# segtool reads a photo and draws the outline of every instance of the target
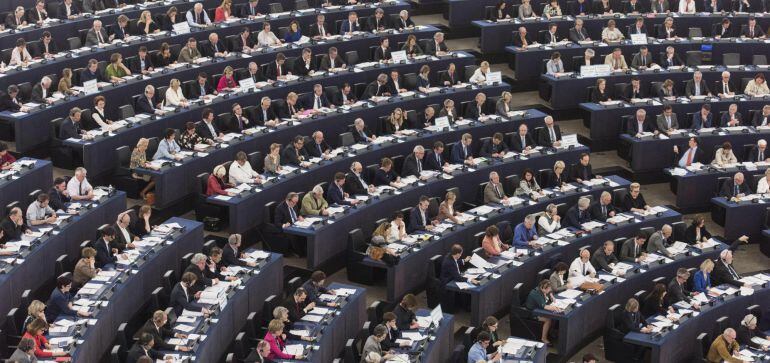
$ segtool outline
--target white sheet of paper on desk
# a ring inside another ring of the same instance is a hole
[[[184,309],[181,315],[184,316],[200,317],[203,316],[203,313],[199,311],[191,311]]]
[[[429,316],[417,316],[416,319],[418,323],[418,325],[422,328],[427,328],[432,322],[432,321]]]
[[[576,298],[582,294],[582,292],[578,290],[572,289],[568,289],[558,294],[558,296],[563,298],[572,299]]]
[[[306,337],[310,335],[310,332],[307,330],[290,330],[289,333],[293,335],[302,337]]]
[[[180,323],[193,323],[196,321],[196,317],[190,316],[179,316],[176,321]]]
[[[402,338],[407,339],[414,341],[420,341],[426,339],[427,337],[418,332],[415,332],[412,331],[408,332],[402,332]]]
[[[294,344],[290,345],[286,345],[284,348],[285,353],[292,355],[299,355],[303,353],[304,351],[304,346],[300,344]]]
[[[386,361],[386,363],[399,363],[408,362],[410,361],[409,356],[408,354],[402,354],[404,353],[400,354],[396,354],[391,358]],[[397,339],[396,343],[398,344],[401,339]]]
[[[177,330],[184,331],[182,332],[188,333],[194,330],[194,327],[192,326],[187,325],[183,324],[179,324],[174,327]]]
[[[324,318],[322,317],[324,316],[320,315],[307,314],[301,318],[302,321],[319,322]]]
[[[481,257],[477,254],[474,253],[471,258],[470,261],[471,264],[479,268],[485,269],[494,267],[494,265],[488,262]]]
[[[309,313],[309,314],[322,315],[328,314],[331,310],[331,309],[323,307],[314,307]]]

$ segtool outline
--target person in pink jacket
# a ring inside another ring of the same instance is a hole
[[[303,359],[303,354],[293,355],[283,352],[286,337],[283,332],[284,326],[283,322],[277,319],[272,319],[268,325],[268,331],[264,339],[270,346],[270,352],[267,358],[270,359]]]

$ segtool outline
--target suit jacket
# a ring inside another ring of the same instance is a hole
[[[684,285],[685,284],[680,284],[676,281],[676,277],[673,277],[667,286],[667,291],[666,298],[669,306],[680,301],[690,301],[689,293]]]
[[[424,213],[425,215],[425,223],[423,223],[420,212],[419,207],[415,207],[410,210],[409,216],[409,222],[407,225],[407,232],[410,233],[417,231],[425,230],[425,227],[431,223],[431,217],[427,209]]]
[[[462,277],[461,272],[464,268],[464,262],[462,258],[456,260],[449,255],[445,255],[443,260],[440,273],[440,283],[442,287],[451,282],[464,282],[465,278]]]
[[[275,120],[277,116],[272,106],[268,107],[264,112],[260,104],[254,111],[255,116],[255,120],[254,120],[257,124],[264,125],[264,123],[268,121]]]
[[[574,227],[580,229],[582,228],[582,224],[591,221],[591,216],[590,210],[586,210],[581,212],[577,206],[577,204],[569,209],[566,214],[566,225]]]
[[[759,158],[759,149],[755,145],[749,153],[748,157],[747,157],[746,161],[757,162],[755,161],[760,161]],[[763,156],[763,160],[770,158],[770,149],[766,148],[762,156]]]
[[[65,3],[63,1],[59,4],[58,8],[57,13],[59,19],[63,20],[67,20],[66,7]],[[80,13],[78,8],[74,1],[70,4],[70,15],[77,15]]]
[[[577,42],[585,40],[590,37],[588,33],[584,27],[579,30],[573,27],[569,29],[569,39],[572,41],[577,43]]]
[[[196,123],[195,132],[200,136],[207,139],[213,139],[217,138],[219,133],[221,132],[214,122],[210,123],[216,134],[212,134],[208,126],[202,121]]]
[[[59,132],[59,137],[62,141],[70,138],[74,138],[79,139],[82,137],[80,133],[81,129],[80,124],[73,122],[71,118],[67,117],[61,124]]]
[[[314,139],[310,142],[304,145],[305,152],[311,157],[321,157],[325,151],[331,150],[331,147],[324,141],[321,142],[321,144],[317,144]],[[320,151],[319,149],[320,146]]]
[[[85,42],[84,46],[94,46],[99,44],[99,40],[97,34],[97,33],[94,29],[90,29],[87,33]],[[102,42],[110,42],[105,28],[101,28],[99,32],[101,35]]]
[[[632,60],[631,68],[649,67],[652,65],[653,61],[653,56],[652,55],[648,53],[645,57],[644,62],[642,62],[642,58],[641,54],[635,54]]]
[[[505,153],[508,151],[508,148],[504,141],[496,145],[493,143],[492,139],[487,139],[489,140],[485,140],[480,151],[480,157],[491,157],[492,154]],[[435,163],[435,158],[434,161]]]
[[[597,269],[600,269],[607,272],[612,272],[613,269],[608,265],[613,264],[617,264],[618,260],[614,253],[607,255],[602,247],[601,247],[594,252],[590,260],[591,264]]]
[[[631,13],[636,12],[641,13],[646,11],[642,9],[641,3],[638,1],[634,4],[630,3],[632,2],[625,3],[624,9],[624,13]]]
[[[302,161],[306,161],[310,158],[307,152],[304,148],[297,150],[292,143],[291,143],[282,150],[281,155],[281,159],[284,164],[298,166]]]
[[[346,174],[344,188],[345,192],[352,196],[355,195],[368,195],[368,190],[363,184],[369,185],[363,178],[363,174],[359,179],[354,173],[350,172]]]
[[[574,16],[580,15],[582,13],[587,15],[592,13],[591,5],[590,1],[586,0],[583,4],[581,4],[577,1],[571,4],[570,13]],[[581,8],[582,5],[582,10]]]
[[[371,142],[371,136],[375,136],[373,132],[366,126],[364,126],[364,127],[360,132],[353,129],[351,132],[356,143],[365,143],[367,142],[361,133],[362,131]]]
[[[414,153],[410,153],[404,160],[402,168],[401,177],[415,176],[419,178],[421,170],[425,170],[424,159],[418,161]],[[420,166],[418,167],[418,162]]]
[[[115,25],[111,26],[111,31],[114,37],[114,39],[124,39],[129,35],[127,31],[129,29],[125,28],[121,28],[118,24],[113,24]],[[142,24],[141,29],[142,34],[143,32],[144,26]],[[151,29],[153,28],[151,24]]]
[[[551,140],[551,136],[547,127],[543,127],[540,131],[538,135],[537,141],[538,145],[549,147],[551,147],[554,141],[559,141],[562,139],[560,128],[558,125],[553,125],[554,133],[556,137],[556,140]]]
[[[411,18],[412,17],[410,17],[405,20],[400,18],[394,22],[393,27],[398,29],[402,29],[410,27],[414,27],[415,25]]]
[[[387,29],[389,28],[387,16],[383,14],[382,18],[378,19],[377,20],[376,16],[372,15],[373,16],[370,16],[367,22],[368,28],[369,31],[373,31],[381,29]]]
[[[16,349],[13,353],[8,360],[9,362],[26,363],[37,363],[37,358],[33,353],[31,356],[26,354],[26,353],[18,349]]]
[[[574,180],[580,179],[584,180],[588,180],[592,179],[596,176],[592,171],[592,167],[590,163],[584,167],[581,163],[577,163],[570,168],[571,172],[571,179]]]
[[[759,112],[755,112],[754,116],[752,120],[752,125],[755,126],[761,126],[766,117],[766,125],[770,125],[770,115],[765,117],[760,110]],[[1,97],[0,100],[2,100]],[[0,107],[2,107],[1,104]]]
[[[274,223],[277,227],[281,228],[283,224],[292,222],[291,215],[289,208],[285,201],[282,201],[276,208],[274,214]],[[295,210],[294,216],[298,216],[300,214]]]
[[[208,286],[212,285],[212,280],[204,275],[202,270],[198,266],[190,263],[184,271],[184,273],[190,272],[196,276],[196,283],[187,290],[192,294],[196,294],[198,292],[204,290]]]
[[[375,80],[368,85],[364,93],[364,97],[367,99],[377,96],[383,96],[385,93],[389,93],[390,91],[388,84],[381,85]]]
[[[173,308],[177,316],[182,314],[183,310],[194,311],[201,311],[201,307],[197,306],[194,302],[194,295],[189,288],[186,296],[180,281],[180,283],[175,284],[171,292],[169,306]]]
[[[49,199],[49,206],[56,211],[57,210],[64,210],[65,204],[70,202],[70,198],[60,193],[53,187],[48,191]]]
[[[357,21],[351,24],[351,22],[347,19],[342,21],[340,32],[340,35],[344,35],[345,33],[352,32],[361,31],[362,29],[360,23]]]
[[[514,46],[521,47],[524,45],[521,35],[517,32],[514,36],[513,42]],[[528,45],[529,45],[533,44],[530,36],[528,32],[526,35],[525,33],[524,40],[525,38]]]
[[[325,196],[327,202],[331,205],[335,204],[338,205],[348,205],[351,203],[345,200],[344,192],[344,188],[339,188],[335,183],[330,183],[326,191]]]
[[[122,253],[126,248],[128,244],[133,242],[135,235],[131,232],[129,228],[125,228],[128,233],[128,241],[122,232],[117,224],[114,224],[113,227],[116,232],[116,238],[111,241],[110,245],[112,248],[116,248]]]
[[[602,222],[606,222],[607,218],[609,218],[610,212],[619,212],[612,203],[605,206],[606,214],[602,212],[602,207],[600,202],[596,202],[590,207],[590,211],[592,218],[598,220]]]
[[[205,44],[201,50],[203,55],[209,57],[214,57],[215,53],[220,52],[218,53],[226,52],[227,50],[224,43],[223,44],[222,40],[218,40],[216,44],[216,48],[215,50],[214,44],[209,43]]]
[[[693,156],[692,163],[701,162],[705,162],[705,157],[704,152],[700,149],[702,148],[698,147],[695,152]],[[682,157],[689,151],[689,147],[688,149],[682,150],[681,149],[679,153],[674,153],[674,164],[677,165]]]
[[[538,41],[542,44],[546,44],[559,42],[560,40],[558,33],[558,32],[551,34],[550,31],[547,31],[543,32],[541,37]]]
[[[511,147],[514,151],[518,152],[522,152],[527,146],[534,147],[535,145],[534,139],[532,137],[529,132],[525,135],[524,140],[525,144],[522,145],[521,137],[517,132],[512,138],[511,143]]]
[[[283,102],[282,107],[278,109],[278,116],[281,118],[290,118],[299,112],[300,108],[300,104],[296,104],[293,106],[290,106],[287,102]],[[293,107],[294,112],[292,112],[292,107]]]
[[[132,58],[132,62],[128,65],[132,73],[140,73],[149,69],[150,68],[154,68],[153,63],[150,56],[146,54],[144,61],[144,66],[143,68],[140,60],[138,56],[133,59]]]
[[[438,43],[438,50],[435,40],[433,40],[428,43],[426,48],[425,50],[426,54],[435,55],[438,51],[447,52],[448,48],[445,42]]]
[[[204,95],[202,90],[200,84],[196,81],[194,85],[189,88],[189,92],[188,99],[197,99]],[[207,79],[203,86],[203,90],[205,91],[205,95],[212,95],[214,92],[214,88]]]
[[[146,350],[140,345],[136,342],[127,353],[126,362],[134,362],[138,361],[138,359],[142,357],[147,356],[154,360],[163,359],[164,355],[154,349],[155,348]]]
[[[468,105],[468,107],[466,107],[466,111],[464,117],[472,119],[477,119],[484,114],[486,114],[486,102],[479,108],[477,103],[473,102],[472,104]]]
[[[751,194],[751,190],[747,182],[745,182],[737,186],[738,190],[738,193],[735,193],[736,186],[733,178],[725,181],[721,187],[719,195],[726,198],[730,198],[734,197],[738,194],[742,194],[746,195]]]
[[[146,96],[142,95],[137,101],[137,113],[145,113],[152,114],[155,112],[156,108],[155,106]]]
[[[628,239],[622,244],[620,252],[620,258],[622,261],[629,262],[633,263],[638,256],[643,252],[643,246],[635,247],[636,241],[634,237]],[[636,250],[639,253],[635,253]]]
[[[96,252],[95,261],[95,267],[102,268],[106,265],[113,264],[117,261],[117,257],[113,255],[111,249],[104,243],[105,241],[101,238],[94,243]]]
[[[315,71],[316,69],[315,63],[312,57],[309,62],[309,67],[300,56],[294,61],[293,71],[292,69],[294,75],[303,76],[307,76],[311,71]]]
[[[320,32],[320,28],[317,23],[310,24],[310,29],[309,36],[312,37],[320,36],[324,36],[327,34],[321,34]],[[332,29],[325,23],[323,23],[323,28],[325,33],[330,34]]]
[[[725,113],[721,115],[723,116],[721,117],[719,126],[723,127],[727,127],[730,120],[730,116],[728,112]],[[739,125],[743,125],[743,120],[742,116],[740,112],[736,112],[735,114],[735,118],[738,122],[739,120]]]
[[[465,153],[463,150],[462,142],[458,142],[452,147],[451,156],[451,164],[463,164],[467,158],[472,156],[472,149],[471,145],[465,147]]]
[[[666,132],[668,129],[666,120],[665,116],[661,114],[656,117],[656,124],[658,128],[658,130],[662,132]],[[673,112],[670,118],[671,119],[670,124],[671,128],[676,129],[680,128],[679,127],[677,119],[677,115]]]
[[[332,95],[331,103],[337,106],[341,106],[344,105],[342,91],[340,88],[340,90]],[[357,101],[357,99],[352,89],[351,89],[350,93],[346,95],[345,96],[348,101],[355,102]]]
[[[10,13],[6,16],[5,21],[5,25],[7,29],[15,29],[24,22],[28,20],[27,16],[23,16],[19,19],[19,23],[17,26],[16,18],[12,11],[11,13]]]
[[[48,18],[48,17],[47,13],[45,13],[41,12],[39,15],[35,7],[33,6],[32,8],[27,11],[27,19],[28,23],[35,23],[39,21],[42,21]]]
[[[667,58],[664,53],[661,57],[660,63],[659,63],[661,67],[666,68],[676,66],[682,66],[684,63],[680,56],[678,54],[674,54],[674,55],[670,61]]]
[[[301,103],[303,108],[309,110],[314,109],[315,99],[315,93],[310,93],[304,96]],[[328,99],[324,93],[319,96],[322,107],[330,107],[331,104]]]
[[[263,73],[264,71],[265,78],[272,80],[277,80],[277,77],[287,75],[289,71],[288,66],[285,64],[281,65],[280,72],[277,63],[274,61],[268,64],[266,68],[263,68]]]
[[[705,120],[704,120],[702,116],[700,111],[694,114],[693,119],[692,129],[698,130],[697,129],[714,127],[715,125],[713,122],[713,115],[710,111]]]
[[[333,67],[331,67],[331,60],[328,54],[326,54],[322,59],[319,66],[319,69],[325,71],[326,71]],[[339,55],[337,55],[334,59],[334,67],[337,68],[341,67],[345,63]]]
[[[740,279],[740,275],[734,269],[731,265],[726,265],[722,260],[716,260],[714,263],[714,268],[711,274],[711,277],[713,281],[713,286],[718,286],[722,284],[729,284],[738,287],[742,286],[742,283],[737,279]],[[735,273],[735,277],[731,272],[731,269]]]
[[[504,189],[502,184],[497,184],[497,191],[494,184],[490,181],[485,187],[483,192],[484,198],[484,204],[491,203],[499,203],[506,197]]]
[[[38,103],[45,103],[47,97],[51,97],[51,96],[54,91],[53,86],[50,86],[46,92],[46,96],[44,99],[43,93],[43,89],[41,83],[38,83],[33,87],[31,95],[31,100]]]
[[[653,233],[648,240],[647,249],[647,253],[655,253],[669,257],[671,257],[671,255],[666,249],[669,243],[668,242],[671,238],[670,236],[668,240],[664,238],[661,231],[656,231],[658,232]]]
[[[685,95],[688,97],[693,96],[695,93],[695,84],[694,80],[691,79],[686,82],[685,91]],[[708,95],[710,92],[706,82],[702,79],[700,82],[700,94],[703,95]]]
[[[165,342],[165,340],[174,336],[174,332],[166,325],[159,328],[158,329],[152,320],[153,319],[149,319],[139,331],[139,336],[143,333],[147,333],[153,336],[154,341],[154,345],[153,349],[164,351],[174,351],[174,346]]]
[[[22,101],[21,103],[17,96],[16,101],[19,103],[14,103],[10,96],[5,93],[0,96],[0,111],[9,111],[14,112],[20,110]]]
[[[197,58],[202,56],[200,51],[197,46],[191,49],[187,45],[180,50],[177,61],[183,63],[191,63]]]
[[[379,46],[375,49],[374,58],[375,61],[386,60],[392,59],[391,51],[390,48],[383,49],[382,46]]]
[[[758,24],[754,27],[753,39],[754,38],[758,38],[764,36],[764,32]],[[740,35],[748,38],[751,38],[750,29],[748,25],[746,25],[742,30]]]
[[[297,322],[301,320],[305,313],[303,309],[307,306],[309,300],[307,298],[304,302],[298,303],[294,300],[293,293],[290,293],[287,299],[285,299],[281,305],[288,310],[289,320],[293,322]]]

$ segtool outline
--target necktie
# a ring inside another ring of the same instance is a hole
[[[203,22],[202,11],[201,13],[197,13],[196,15],[198,24],[203,24]]]
[[[634,240],[634,257],[637,257],[639,254],[639,246]]]
[[[217,52],[218,54],[218,47],[216,43],[213,44],[213,46],[216,54]]]
[[[686,166],[690,166],[692,164],[694,151],[691,147],[691,149],[689,149],[687,158],[686,162]]]
[[[418,159],[416,160],[418,173],[421,173],[422,171],[421,161]]]
[[[321,144],[316,144],[317,146],[317,148],[319,152],[319,154],[323,154],[323,150],[322,149]]]
[[[698,96],[700,95],[700,85],[699,83],[695,83],[695,95]]]
[[[326,34],[324,30],[324,28],[321,24],[321,26],[319,26],[319,32],[321,36],[324,36]]]
[[[83,183],[81,180],[79,183],[78,192],[79,196],[83,196],[84,195],[83,192]]]
[[[552,143],[556,142],[556,138],[555,131],[553,127],[549,127],[549,131],[551,142]]]
[[[463,143],[463,159],[467,159],[467,148]]]
[[[724,89],[723,93],[728,94],[729,92],[729,84],[726,82],[724,82],[723,85],[723,91]]]
[[[666,116],[667,125],[667,129],[670,129],[671,127],[671,121],[670,116]]]
[[[321,107],[321,105],[320,98],[318,96],[315,96],[315,107],[313,108],[318,109],[322,108]]]
[[[526,141],[524,136],[521,136],[521,143],[522,149],[526,148]]]
[[[368,138],[363,130],[362,131],[361,129],[360,134],[364,140],[368,142]]]
[[[279,64],[277,64],[277,74],[278,76],[282,75],[281,69],[281,65]]]
[[[737,184],[735,184],[734,189],[734,196],[737,196],[739,193],[739,185]]]
[[[582,29],[578,31],[579,39],[580,41],[581,39],[581,41],[585,39],[584,35],[583,34]]]
[[[586,267],[585,263],[581,263],[582,267],[582,273],[584,277],[586,274]]]
[[[750,28],[750,38],[753,38],[754,36],[754,29],[752,28]]]
[[[733,268],[731,264],[728,264],[726,265],[728,270],[733,277],[733,278],[738,279],[739,277],[739,276],[735,270]]]
[[[291,221],[293,224],[296,220],[296,215],[294,210],[291,206],[290,208],[287,204],[287,207],[289,210]]]
[[[457,269],[458,275],[460,272],[459,264],[457,260],[455,260],[455,262]]]
[[[602,214],[606,219],[607,215],[607,210],[605,205],[602,205]]]
[[[425,226],[426,224],[426,217],[424,211],[420,210],[420,216],[422,225]]]
[[[761,149],[758,154],[758,160],[756,161],[760,161],[764,160],[764,153]]]
[[[493,185],[495,192],[496,196],[499,198],[501,198],[502,197],[499,191],[497,184],[493,184]]]
[[[96,31],[97,35],[97,38],[99,43],[103,43],[102,34],[101,36],[101,31]]]
[[[641,62],[644,67],[646,64],[646,58],[643,54],[641,58],[642,62]]]
[[[442,163],[441,162],[441,158],[439,153],[435,153],[438,166],[441,167]]]

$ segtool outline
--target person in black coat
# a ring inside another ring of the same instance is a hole
[[[363,168],[361,163],[356,161],[352,163],[350,170],[345,176],[345,180],[344,189],[349,195],[368,195],[369,185],[362,174]]]
[[[357,118],[354,122],[353,129],[351,132],[355,142],[358,143],[369,143],[376,139],[376,135],[366,126],[362,118]]]
[[[433,147],[431,150],[427,152],[424,158],[425,164],[425,168],[428,170],[442,171],[444,166],[449,164],[443,159],[444,144],[440,141],[435,141]]]
[[[734,175],[733,179],[727,180],[723,183],[719,193],[720,196],[730,199],[739,197],[751,194],[752,192],[742,173],[739,172]]]
[[[758,141],[756,146],[752,148],[746,160],[752,162],[760,162],[765,161],[770,158],[770,150],[767,149],[767,144],[765,140]]]
[[[274,222],[275,226],[282,229],[291,226],[294,222],[303,220],[303,218],[296,210],[296,206],[299,201],[299,197],[297,193],[291,192],[287,194],[287,195],[284,201],[277,206],[274,213]]]
[[[705,223],[705,218],[701,215],[696,215],[690,226],[686,229],[685,234],[685,242],[692,245],[701,243],[709,240],[712,236],[706,228]]]
[[[464,117],[472,119],[478,120],[481,116],[486,115],[486,95],[483,93],[478,93],[475,98],[475,102],[468,105],[466,108]]]
[[[214,119],[214,115],[212,109],[207,108],[202,111],[202,116],[203,120],[196,123],[195,130],[196,134],[205,139],[214,140],[223,136],[223,133],[213,121]]]
[[[590,154],[584,153],[580,155],[578,163],[573,165],[571,169],[571,180],[581,182],[586,180],[590,180],[597,177],[592,171],[592,167],[590,163]]]
[[[396,342],[399,336],[397,322],[397,316],[392,312],[387,312],[383,314],[382,323],[387,329],[387,335],[385,339],[379,343],[383,351],[387,351],[401,347]]]
[[[667,314],[669,308],[665,297],[666,291],[666,285],[660,282],[655,284],[654,289],[644,296],[641,306],[642,315],[647,318],[659,314]]]
[[[353,93],[351,85],[348,83],[344,83],[340,89],[332,95],[331,103],[336,106],[340,106],[347,105],[355,103],[357,99],[354,93]]]
[[[518,30],[519,31],[514,33],[513,45],[517,47],[524,47],[532,44],[532,40],[525,27],[521,26]]]
[[[4,111],[16,112],[22,109],[22,103],[17,97],[19,93],[19,88],[15,85],[9,85],[6,93],[3,93],[0,97],[0,112]]]
[[[667,286],[667,292],[666,296],[668,305],[672,305],[680,301],[691,302],[691,293],[686,289],[685,284],[690,275],[686,268],[678,268],[676,275],[674,278],[673,277]]]
[[[67,181],[64,178],[58,177],[54,181],[52,186],[48,193],[49,195],[49,205],[54,211],[61,210],[65,210],[66,204],[70,202],[70,198],[67,193],[66,188]]]
[[[639,311],[639,303],[635,298],[630,298],[627,302],[624,309],[618,329],[625,334],[631,332],[639,332],[646,333],[650,331],[649,327],[644,326],[643,322],[642,315]]]
[[[256,124],[264,126],[275,126],[274,124],[278,117],[272,105],[272,100],[266,96],[261,99],[259,104],[254,111],[254,116]]]
[[[421,172],[425,169],[423,160],[425,155],[425,150],[420,144],[414,147],[413,152],[405,158],[402,168],[401,176],[403,177],[414,176],[419,178]]]
[[[129,66],[132,73],[146,73],[150,71],[154,68],[151,58],[148,54],[146,46],[140,46],[137,57],[133,58]]]
[[[367,22],[368,31],[372,32],[377,31],[381,31],[389,28],[388,19],[384,13],[383,9],[378,8],[372,16],[370,16]]]
[[[555,147],[559,145],[562,138],[560,127],[557,125],[555,125],[553,117],[549,115],[544,118],[545,125],[540,131],[537,136],[537,144],[541,146],[548,147]],[[551,129],[553,130],[551,133]]]
[[[653,133],[657,130],[654,125],[646,119],[646,112],[643,108],[636,111],[636,118],[629,118],[626,124],[626,133],[634,137],[641,132],[649,132]]]
[[[312,136],[312,140],[308,144],[304,145],[305,150],[309,157],[323,157],[323,155],[329,152],[332,148],[325,142],[323,133],[320,131],[315,131]]]
[[[388,158],[382,158],[380,166],[375,172],[374,179],[372,183],[376,186],[389,186],[387,185],[393,186],[393,184],[399,182],[400,179],[393,169],[393,161]]]
[[[287,165],[300,166],[301,163],[306,161],[310,158],[303,146],[304,146],[304,137],[297,135],[294,139],[292,143],[288,145],[282,150],[281,155],[281,160],[283,164]]]
[[[8,215],[0,224],[0,229],[3,233],[0,237],[0,244],[9,241],[16,241],[20,239],[22,235],[30,231],[29,227],[24,223],[23,214],[20,208],[16,207],[11,209]]]
[[[392,59],[391,50],[389,46],[389,42],[388,38],[382,38],[380,42],[380,46],[378,46],[375,50],[373,61],[384,61]]]
[[[301,103],[302,107],[307,110],[326,108],[333,107],[323,91],[323,86],[316,84],[313,88],[313,92],[306,95],[303,99]]]
[[[582,224],[591,221],[591,214],[589,210],[590,204],[590,200],[586,198],[581,197],[575,205],[568,209],[565,217],[566,221],[565,226],[571,226],[578,229],[582,229]]]
[[[70,110],[70,116],[63,120],[60,126],[59,133],[59,139],[64,140],[72,138],[74,139],[78,139],[82,138],[83,130],[80,121],[81,116],[81,112],[79,108],[74,108]]]
[[[680,149],[678,146],[674,146],[674,158],[673,162],[675,166],[683,167],[688,166],[687,163],[689,155],[692,154],[692,158],[691,163],[706,162],[705,154],[699,146],[699,142],[696,137],[691,137],[688,141],[688,148],[680,153]]]
[[[142,333],[139,338],[139,341],[131,347],[128,352],[126,358],[126,362],[137,362],[140,358],[145,357],[150,357],[153,361],[158,360],[162,360],[165,355],[154,349],[155,345],[154,346],[155,341],[152,334],[146,333]]]
[[[193,273],[196,277],[196,283],[192,286],[191,286],[189,291],[193,294],[197,294],[198,292],[203,291],[206,287],[214,285],[218,282],[216,279],[211,279],[205,276],[203,272],[207,268],[206,264],[207,262],[207,258],[203,253],[198,253],[193,256],[190,263],[184,271],[184,273]]]
[[[513,150],[520,153],[528,149],[536,146],[534,140],[528,132],[527,124],[522,123],[518,129],[518,134],[512,136],[510,145]]]
[[[228,243],[224,247],[222,253],[222,259],[221,263],[225,266],[240,266],[242,267],[247,266],[252,267],[256,266],[256,262],[247,262],[240,259],[243,254],[240,249],[242,238],[241,234],[231,234],[228,238]]]
[[[745,285],[739,281],[741,277],[733,267],[732,263],[733,261],[733,252],[729,249],[725,249],[720,253],[720,257],[715,261],[713,270],[711,274],[712,282],[712,286],[718,286],[724,284],[728,284],[737,287],[741,287]],[[749,239],[745,238],[746,242]]]
[[[275,61],[271,62],[265,67],[263,68],[264,76],[269,80],[277,80],[279,77],[287,75],[290,70],[288,68],[285,64],[285,55],[282,53],[277,53]]]
[[[421,196],[418,205],[411,209],[409,216],[409,222],[407,225],[407,232],[410,233],[417,231],[424,231],[432,229],[431,217],[429,214],[428,208],[430,201],[427,196]]]
[[[117,262],[117,257],[118,249],[111,247],[111,242],[115,239],[116,231],[110,226],[101,229],[101,237],[93,244],[96,251],[95,262],[95,267],[102,269],[114,269],[114,267]]]
[[[382,73],[383,74],[378,75],[377,79],[369,84],[366,89],[364,93],[364,98],[368,99],[377,96],[377,97],[384,96],[391,96],[390,89],[388,86],[388,78],[386,74]]]
[[[165,312],[160,310],[154,312],[151,318],[143,325],[138,334],[141,338],[141,334],[150,334],[153,338],[155,343],[153,348],[162,351],[171,351],[176,350],[176,346],[166,343],[165,340],[175,337],[182,336],[181,334],[175,334],[167,325],[168,318]],[[186,347],[180,347],[179,351],[187,351]]]
[[[559,160],[554,165],[552,172],[548,174],[547,184],[543,187],[552,188],[560,187],[568,182],[568,177],[565,172],[566,166],[563,161]]]
[[[214,88],[209,81],[206,73],[202,72],[198,74],[196,79],[198,84],[195,84],[191,87],[189,87],[189,91],[188,99],[193,100],[197,99],[203,96],[213,95],[217,94]]]
[[[77,6],[73,2],[72,0],[63,0],[59,5],[57,11],[58,19],[63,20],[74,19],[80,12]],[[69,15],[68,12],[68,8],[69,10]]]
[[[593,219],[598,220],[605,223],[607,219],[615,216],[618,211],[615,207],[612,202],[612,197],[610,193],[606,191],[602,192],[599,202],[594,203],[590,210]]]
[[[326,191],[326,198],[327,202],[331,205],[351,205],[357,203],[355,200],[352,202],[345,200],[351,196],[345,192],[344,188],[346,179],[346,175],[341,172],[335,173],[333,182],[329,185]]]
[[[317,67],[312,56],[312,52],[310,48],[304,48],[301,57],[297,58],[294,63],[293,68],[293,74],[299,76],[306,76],[312,72],[317,70]]]
[[[503,134],[498,132],[493,135],[491,139],[485,140],[481,148],[480,153],[480,157],[496,157],[500,158],[504,156],[508,151],[508,147],[503,140],[504,137]]]
[[[736,330],[736,340],[743,346],[747,345],[759,350],[764,350],[765,346],[752,342],[753,337],[757,337],[761,339],[767,339],[767,335],[758,329],[757,330],[758,318],[752,314],[747,314],[742,320],[740,326]]]
[[[281,305],[288,310],[289,320],[293,322],[299,322],[307,313],[315,307],[315,303],[307,301],[307,293],[304,288],[300,287],[295,290],[292,295],[286,298]]]
[[[444,87],[458,84],[462,82],[462,80],[456,70],[454,63],[450,63],[446,72],[440,72],[440,77],[439,84]]]
[[[417,298],[412,294],[411,293],[404,295],[400,302],[392,311],[396,316],[396,324],[398,329],[403,331],[404,330],[415,329],[419,327],[414,311],[417,306]]]
[[[439,278],[440,282],[440,286],[444,287],[447,284],[451,282],[464,282],[467,280],[462,275],[462,271],[466,270],[465,264],[470,260],[470,256],[468,256],[464,259],[462,258],[463,248],[459,244],[455,244],[451,248],[450,252],[443,259]],[[471,283],[476,283],[476,280],[470,280]]]
[[[173,308],[177,316],[180,316],[184,310],[199,312],[203,312],[205,316],[209,313],[208,309],[201,307],[194,302],[195,298],[194,294],[190,290],[192,286],[196,283],[195,275],[191,273],[184,273],[181,278],[180,282],[177,283],[172,290],[170,296],[169,307]]]
[[[309,36],[312,38],[319,38],[329,36],[332,34],[332,29],[325,22],[325,15],[319,14],[315,23],[311,24],[309,28]]]

